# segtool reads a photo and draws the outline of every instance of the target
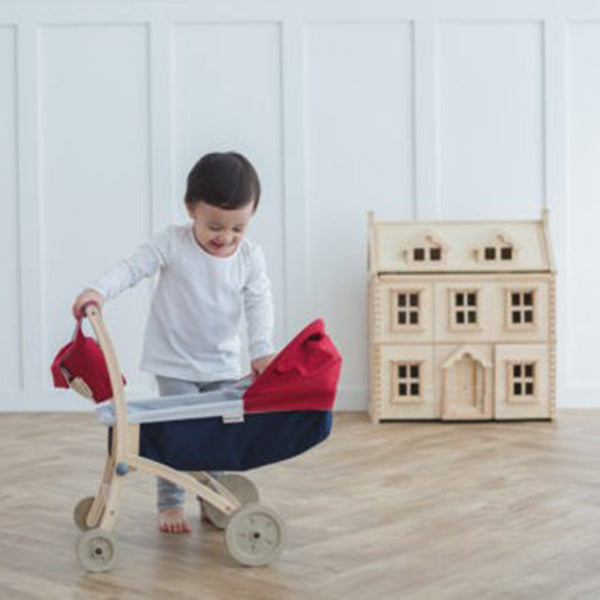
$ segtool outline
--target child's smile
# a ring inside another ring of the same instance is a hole
[[[188,212],[193,221],[193,228],[196,240],[201,247],[210,254],[221,257],[227,257],[233,255],[243,238],[250,219],[254,211],[254,201],[241,208],[229,210],[213,206],[203,202],[199,202],[188,207]]]

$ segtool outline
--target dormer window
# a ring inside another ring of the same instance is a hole
[[[486,246],[485,248],[484,257],[486,261],[494,261],[498,260],[505,261],[511,261],[513,258],[513,250],[512,246]]]
[[[498,265],[508,264],[516,259],[517,247],[513,241],[509,237],[502,233],[498,233],[479,246],[474,249],[475,254],[478,260],[487,264],[491,263]]]
[[[429,268],[441,265],[445,260],[445,256],[447,249],[443,243],[432,233],[423,233],[413,240],[403,252],[406,261],[414,266]]]

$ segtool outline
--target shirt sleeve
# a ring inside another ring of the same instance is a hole
[[[158,234],[148,242],[139,247],[134,254],[113,266],[92,282],[88,287],[97,291],[104,296],[106,300],[110,300],[125,290],[136,285],[141,279],[150,277],[156,273],[158,269],[168,265],[174,233],[173,227],[169,227]]]
[[[248,330],[249,352],[250,361],[273,353],[274,308],[270,281],[268,277],[263,252],[258,246],[251,251],[249,275],[245,286],[243,290],[244,306]]]

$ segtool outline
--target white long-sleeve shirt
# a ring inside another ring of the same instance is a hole
[[[232,256],[219,258],[208,253],[197,243],[191,225],[183,226],[170,226],[141,247],[130,257],[122,261],[94,281],[89,287],[99,292],[108,300],[160,269],[160,275],[153,298],[145,333],[141,369],[154,374],[192,381],[213,381],[238,378],[240,374],[240,344],[239,331],[242,314],[246,314],[250,360],[273,353],[273,306],[270,282],[267,275],[263,253],[259,246],[244,238]]]

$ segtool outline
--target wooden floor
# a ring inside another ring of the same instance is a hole
[[[331,439],[298,458],[251,472],[265,503],[277,509],[287,521],[289,540],[281,560],[267,568],[241,568],[226,554],[222,533],[198,522],[196,504],[188,501],[194,532],[187,536],[160,535],[155,526],[154,481],[140,473],[129,476],[117,531],[119,559],[111,573],[92,575],[81,572],[73,550],[78,533],[72,521],[72,507],[81,497],[94,493],[104,461],[105,433],[90,414],[0,414],[2,469],[0,497],[0,599],[4,600],[187,599],[317,600],[344,599],[479,599],[600,599],[600,411],[560,412],[557,423],[453,424],[423,423],[387,423],[375,427],[361,414],[337,414]]]

